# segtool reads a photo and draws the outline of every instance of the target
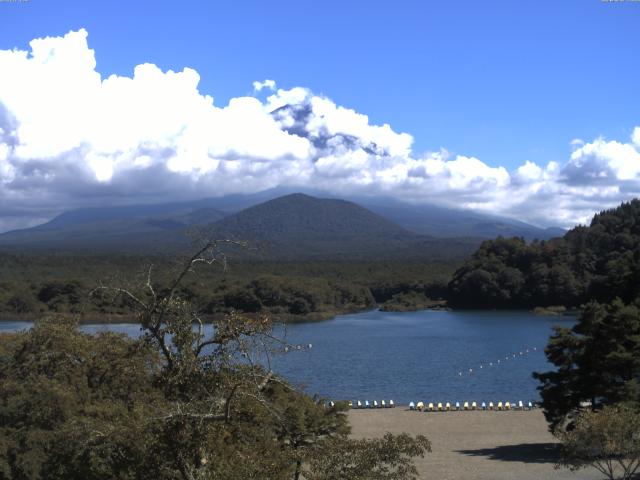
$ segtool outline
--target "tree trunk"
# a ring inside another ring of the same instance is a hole
[[[301,460],[299,459],[297,460],[296,461],[296,467],[294,475],[294,480],[299,480],[301,472]]]

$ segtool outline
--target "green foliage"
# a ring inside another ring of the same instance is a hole
[[[582,401],[590,401],[594,407],[623,402],[640,403],[640,308],[634,305],[626,305],[616,299],[611,305],[604,305],[593,302],[586,305],[579,322],[571,329],[556,328],[545,351],[549,361],[558,368],[554,371],[533,374],[541,383],[540,390],[546,417],[553,429],[563,425],[578,411]]]
[[[489,308],[516,308],[554,305],[577,306],[591,299],[610,303],[616,296],[629,303],[639,297],[640,273],[640,200],[636,199],[617,208],[595,215],[589,227],[576,227],[561,238],[527,244],[522,238],[501,238],[484,242],[466,263],[456,271],[449,286],[449,300],[454,306]]]
[[[235,313],[204,319],[198,312],[199,300],[185,282],[215,260],[216,244],[208,244],[169,274],[154,277],[152,268],[138,288],[100,287],[90,294],[102,307],[112,302],[133,310],[143,332],[138,340],[107,332],[91,335],[81,333],[67,316],[41,320],[29,331],[0,335],[0,478],[10,480],[114,479],[125,480],[294,479],[322,453],[323,458],[341,460],[341,453],[333,448],[335,438],[348,443],[345,404],[325,407],[324,402],[297,391],[262,365],[261,356],[283,346],[273,335],[271,321],[264,315],[246,316]],[[403,437],[356,442],[358,469],[366,478],[413,479],[411,458],[423,452],[426,439],[414,443]],[[47,300],[51,291],[70,295],[74,290],[58,283],[45,289]]]
[[[308,468],[304,474],[305,479],[310,480],[414,480],[418,478],[418,473],[413,462],[413,457],[423,457],[425,452],[431,451],[431,443],[423,436],[419,435],[414,438],[406,434],[394,435],[388,433],[381,439],[363,439],[359,440],[342,437],[333,437],[323,442],[310,458]]]
[[[414,309],[430,305],[429,300],[442,299],[446,291],[446,285],[457,264],[408,262],[371,262],[236,262],[222,275],[218,272],[203,270],[185,279],[181,286],[180,295],[195,303],[201,311],[211,316],[228,314],[231,309],[251,314],[269,313],[276,321],[290,321],[332,317],[337,314],[360,311],[391,300],[394,295],[402,297],[405,308]],[[71,313],[79,315],[81,321],[132,321],[130,299],[122,298],[89,301],[89,293],[98,282],[128,286],[144,284],[150,263],[156,266],[154,280],[160,284],[168,280],[163,272],[175,269],[175,260],[165,257],[123,256],[29,255],[16,256],[0,254],[0,316],[11,319],[20,318],[36,318],[42,313]]]
[[[157,355],[145,345],[118,334],[104,332],[93,336],[80,333],[72,321],[56,318],[42,320],[27,332],[5,335],[0,338],[0,439],[0,477],[8,479],[47,479],[152,478],[144,473],[149,461],[146,450],[150,442],[148,423],[151,416],[164,402],[154,387],[153,376],[159,368]]]
[[[610,480],[630,480],[640,466],[640,415],[637,409],[622,405],[616,406],[605,406],[601,411],[583,411],[577,416],[572,429],[558,431],[557,436],[562,443],[561,451],[562,456],[558,466],[563,466],[575,471],[590,466],[595,468]]]
[[[274,426],[279,442],[291,451],[295,464],[293,478],[297,480],[301,475],[303,462],[307,460],[315,448],[319,448],[322,442],[330,438],[347,435],[350,430],[347,424],[346,414],[347,404],[339,403],[333,406],[325,407],[325,402],[321,399],[308,396],[294,391],[289,387],[280,383],[272,382],[265,390],[265,395],[275,406],[275,416],[277,420]]]

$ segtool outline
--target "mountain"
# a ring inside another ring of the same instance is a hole
[[[185,234],[189,226],[200,226],[207,236],[220,239],[234,239],[249,242],[249,249],[227,248],[230,255],[256,258],[297,260],[304,259],[341,259],[400,258],[443,259],[460,258],[471,252],[479,243],[478,239],[442,240],[414,233],[355,203],[337,199],[322,199],[303,194],[289,194],[250,207],[229,215],[211,207],[202,208],[186,213],[192,205],[168,204],[161,208],[157,206],[140,206],[101,210],[85,209],[63,214],[45,225],[0,235],[0,246],[12,249],[40,249],[136,252],[174,251],[188,248],[189,240]]]
[[[166,219],[187,216],[197,211],[210,210],[214,216],[209,222],[215,221],[225,215],[221,210],[213,209],[214,203],[214,198],[189,202],[180,202],[145,205],[134,205],[110,207],[97,207],[77,209],[62,213],[48,222],[27,230],[56,230],[69,227],[115,221],[157,219]]]
[[[63,213],[43,225],[0,235],[0,248],[13,250],[38,249],[140,252],[145,251],[171,251],[188,248],[190,242],[185,233],[194,227],[214,234],[219,238],[231,237],[250,241],[256,248],[252,254],[284,258],[319,257],[323,256],[356,258],[374,253],[389,256],[428,255],[423,250],[432,249],[428,256],[449,258],[470,251],[468,245],[478,246],[480,239],[516,236],[544,239],[564,233],[559,229],[541,229],[516,220],[435,206],[414,205],[387,198],[377,197],[356,198],[357,202],[334,198],[318,198],[305,194],[287,192],[284,188],[247,195],[232,195],[195,201],[145,205],[84,208]],[[443,240],[458,237],[455,241]]]
[[[362,260],[374,258],[404,258],[439,259],[459,258],[467,254],[480,243],[475,239],[440,240],[410,232],[385,218],[355,203],[337,199],[322,199],[298,193],[283,196],[246,209],[226,217],[211,226],[211,230],[216,238],[230,238],[248,241],[254,255],[265,258],[294,260],[307,259],[341,259]]]
[[[359,238],[363,236],[396,237],[412,236],[416,235],[384,218],[354,203],[343,200],[331,199],[321,199],[298,193],[280,197],[246,209],[216,222],[215,229],[237,235],[258,238],[271,242],[284,241],[290,242],[305,241],[329,241],[339,239]]]
[[[386,219],[356,204],[342,200],[330,199],[320,199],[302,194],[290,194],[251,207],[229,216],[212,225],[213,234],[219,238],[231,238],[247,240],[253,245],[268,254],[280,257],[312,257],[324,255],[338,256],[355,253],[359,249],[366,251],[383,249],[384,243],[392,245],[418,236],[398,226]]]
[[[120,250],[126,252],[135,252],[147,249],[152,245],[162,249],[188,248],[189,243],[185,233],[191,227],[199,227],[208,225],[224,217],[227,213],[208,207],[202,207],[207,203],[199,202],[191,202],[187,204],[139,205],[123,207],[80,209],[64,213],[45,224],[27,229],[13,231],[0,235],[0,246],[14,250],[18,249],[57,250]]]
[[[495,238],[499,236],[510,237],[514,236],[523,237],[527,240],[539,239],[541,240],[563,235],[566,230],[559,228],[550,228],[544,229],[519,221],[503,217],[479,213],[468,210],[456,209],[433,205],[414,205],[391,199],[378,198],[370,199],[357,199],[358,203],[392,221],[410,231],[439,238],[462,237],[478,237],[488,239]]]

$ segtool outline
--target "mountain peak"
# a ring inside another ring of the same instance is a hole
[[[227,217],[214,224],[214,228],[235,235],[262,239],[266,241],[278,241],[283,238],[308,239],[334,241],[340,238],[371,235],[412,235],[411,233],[381,216],[354,203],[342,200],[317,198],[301,193],[293,193],[264,202]]]

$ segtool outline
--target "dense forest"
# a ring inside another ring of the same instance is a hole
[[[628,303],[640,299],[640,200],[635,199],[614,209],[604,211],[594,216],[589,226],[579,226],[566,233],[563,237],[550,240],[527,243],[521,238],[501,238],[484,242],[481,246],[461,268],[456,271],[449,285],[448,300],[451,306],[475,308],[530,308],[538,306],[562,305],[568,307],[577,307],[589,300],[608,303],[617,297]]]
[[[251,262],[230,260],[226,268],[208,269],[188,279],[181,287],[183,295],[196,303],[201,311],[209,315],[223,314],[232,310],[253,314],[268,313],[276,320],[291,321],[329,318],[337,314],[365,310],[380,305],[387,309],[400,310],[430,306],[445,297],[447,283],[458,263],[384,262]],[[77,313],[83,321],[117,321],[130,316],[130,307],[123,299],[117,302],[105,301],[91,293],[99,286],[127,285],[132,286],[145,284],[150,267],[159,283],[179,265],[179,259],[157,256],[127,256],[105,255],[81,256],[68,254],[48,255],[1,255],[0,260],[0,315],[6,319],[35,318],[46,313]]]

